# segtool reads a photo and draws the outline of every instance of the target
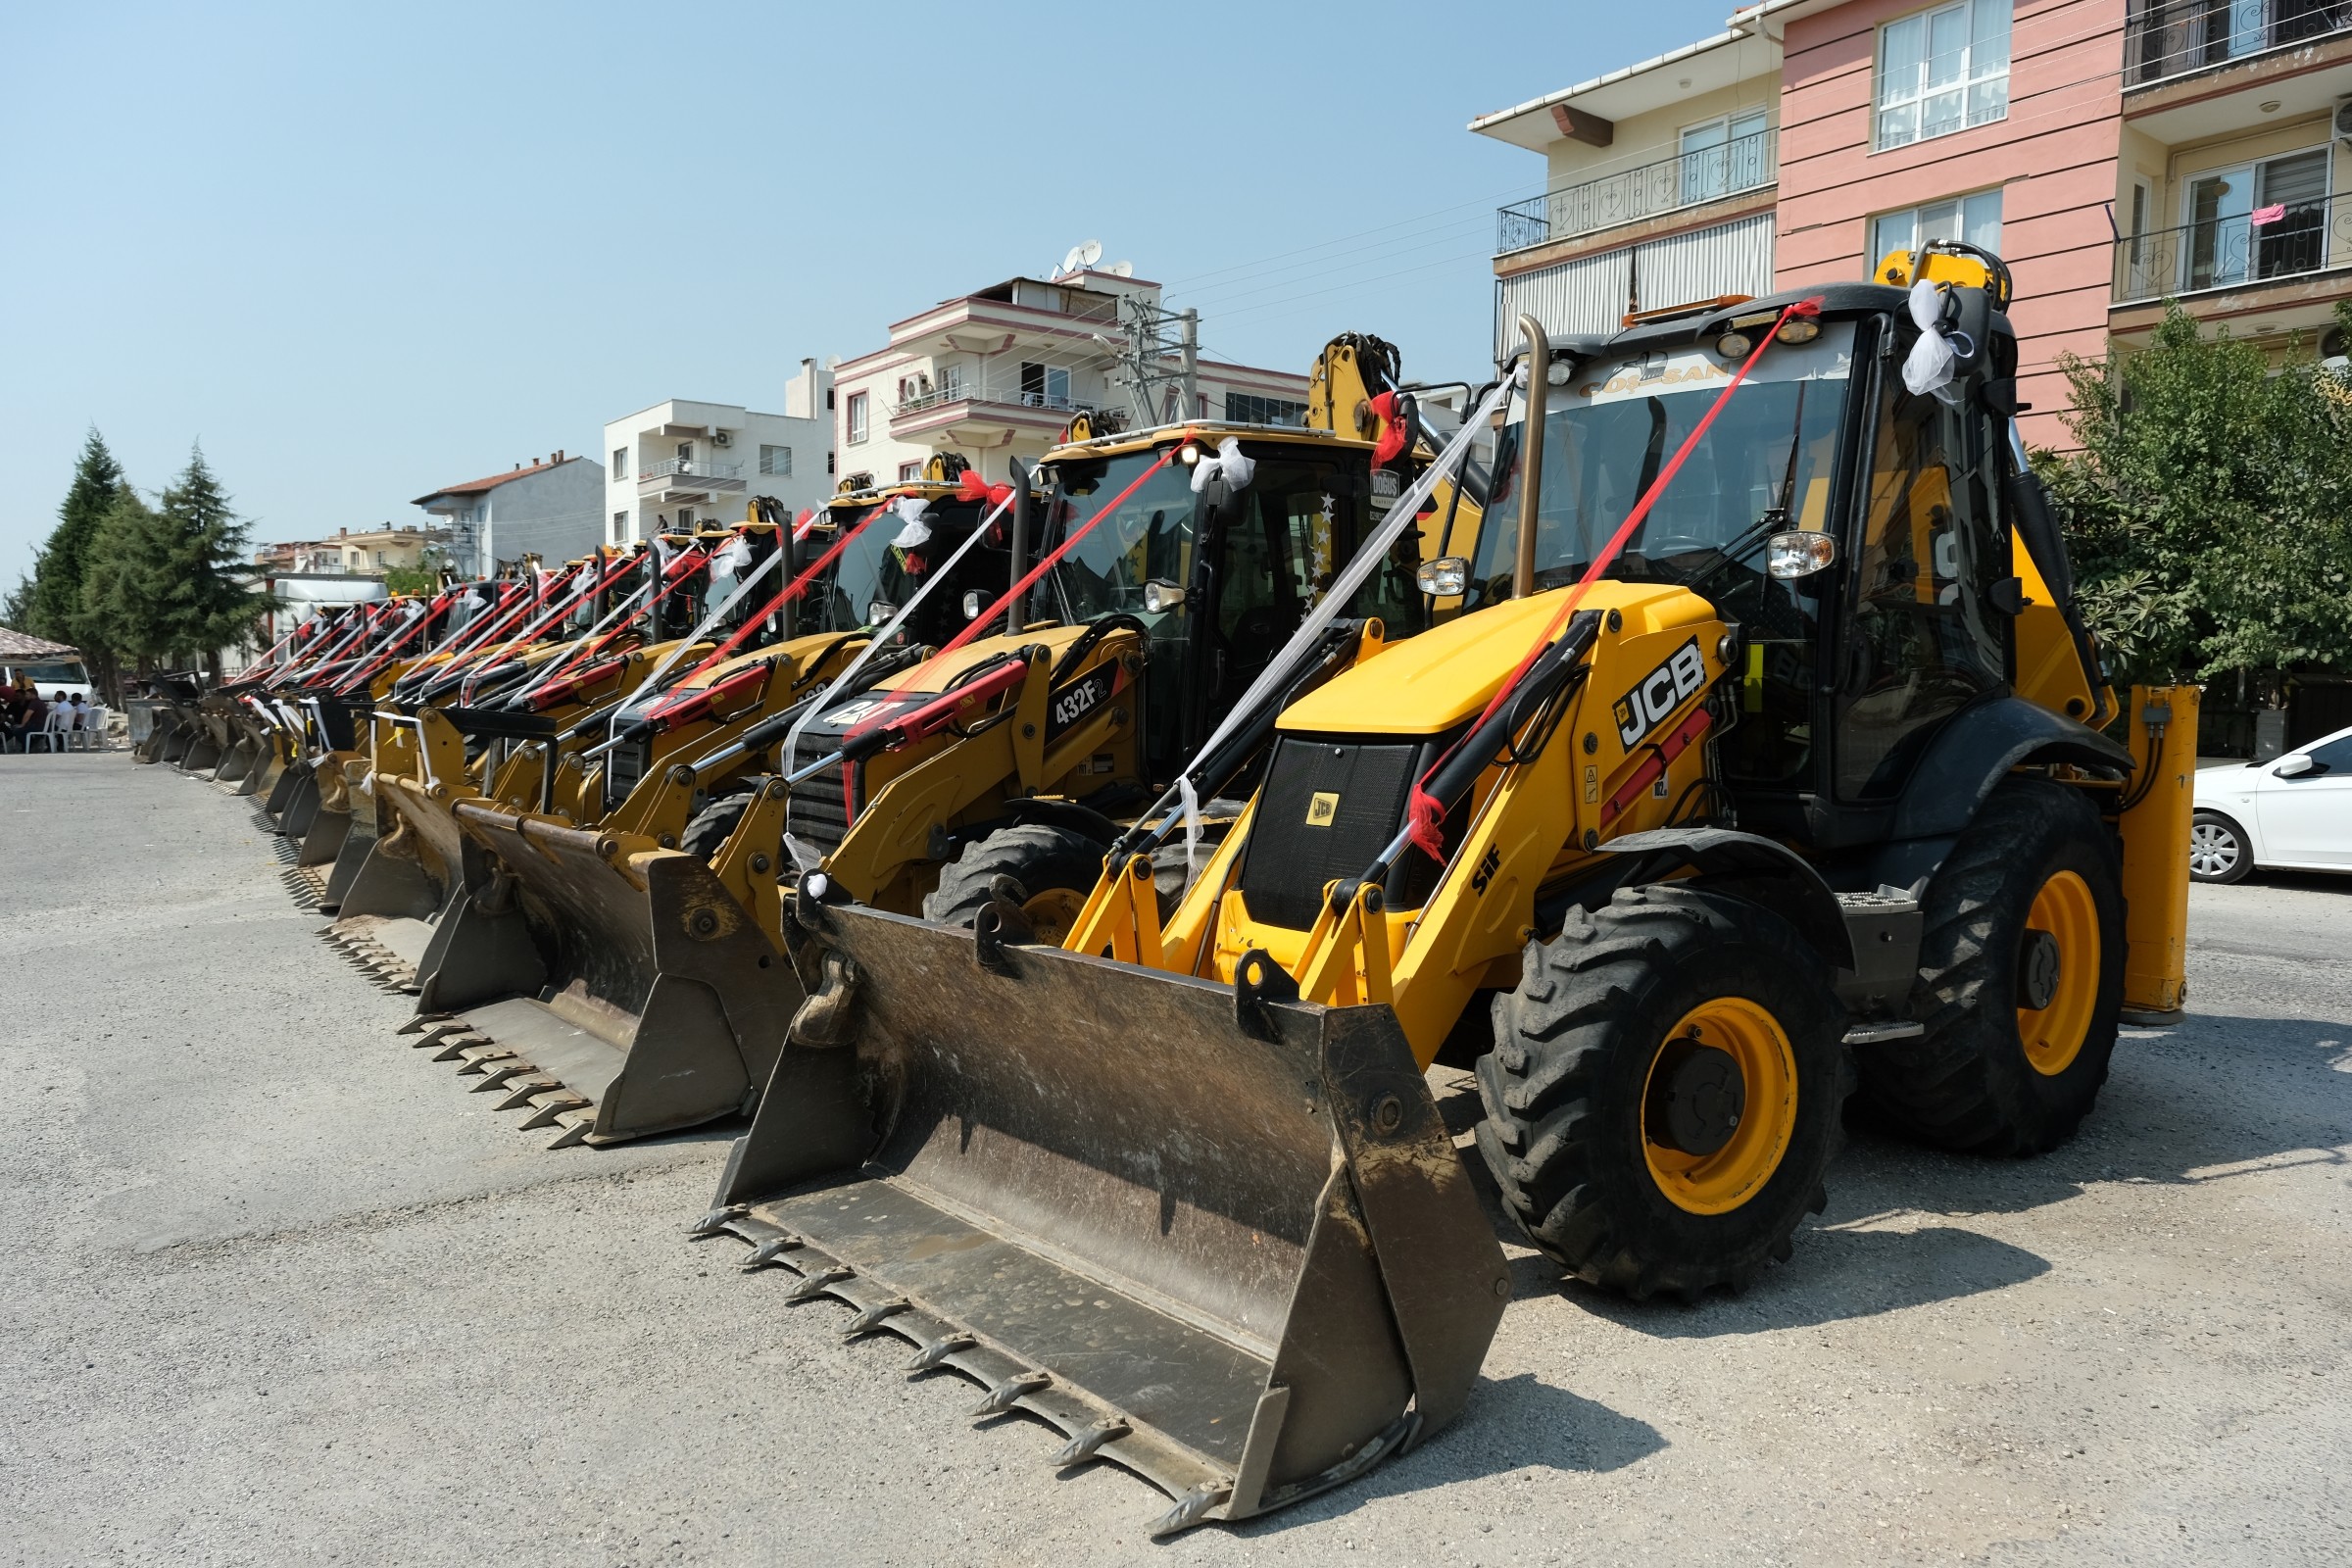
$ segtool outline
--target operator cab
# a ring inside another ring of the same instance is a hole
[[[1930,743],[1960,710],[2009,691],[2016,669],[2013,623],[2021,600],[2003,493],[2018,469],[2013,435],[2016,348],[2010,325],[1978,288],[1972,348],[1946,385],[1916,395],[1905,387],[1904,361],[1920,337],[1904,288],[1871,282],[1772,296],[1553,345],[1536,546],[1537,590],[1577,581],[1790,304],[1817,298],[1819,315],[1791,315],[1715,417],[1607,571],[1612,579],[1689,587],[1736,626],[1738,686],[1720,755],[1740,826],[1828,848],[1884,837],[1901,792]],[[1496,486],[1470,568],[1469,608],[1510,596],[1524,415],[1500,438]]]
[[[1043,540],[1050,551],[1108,504],[1114,509],[1078,541],[1032,600],[1032,614],[1050,611],[1067,623],[1132,620],[1148,637],[1147,677],[1156,692],[1178,700],[1147,702],[1146,770],[1155,786],[1173,778],[1194,748],[1239,701],[1322,598],[1375,522],[1369,448],[1310,428],[1195,423],[1075,442],[1049,455],[1039,476],[1052,487]],[[1428,615],[1414,576],[1420,556],[1410,530],[1344,612],[1353,618],[1380,617],[1391,640],[1422,628]]]

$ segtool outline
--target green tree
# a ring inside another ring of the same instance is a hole
[[[89,547],[80,604],[74,618],[82,649],[105,648],[117,662],[117,689],[109,689],[108,701],[120,706],[119,661],[131,660],[142,676],[172,654],[164,628],[170,623],[166,580],[156,564],[163,543],[160,517],[128,484],[122,484],[101,517]]]
[[[59,521],[37,559],[27,603],[25,629],[52,640],[72,642],[74,636],[73,622],[80,604],[83,573],[90,542],[123,480],[122,470],[95,427],[88,432],[69,491],[59,507]]]
[[[448,566],[446,555],[439,547],[429,546],[421,550],[417,565],[414,568],[393,566],[385,569],[384,578],[387,591],[394,595],[430,595],[438,590],[442,573]]]
[[[2067,421],[2080,450],[2036,461],[2065,517],[2083,607],[2119,677],[2159,682],[2248,671],[2268,702],[2278,701],[2285,672],[2303,665],[2352,666],[2352,434],[2333,376],[2296,349],[2279,368],[2257,347],[2225,332],[2203,339],[2192,317],[2171,306],[2146,348],[2094,362],[2063,361],[2072,388]]]

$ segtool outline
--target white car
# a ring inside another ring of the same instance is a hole
[[[2233,884],[2257,867],[2352,872],[2352,727],[2332,733],[2267,763],[2230,764],[2200,770],[2195,776],[2190,856],[2193,881]]]

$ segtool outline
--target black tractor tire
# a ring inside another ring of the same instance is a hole
[[[2046,1152],[2069,1140],[2088,1113],[2106,1077],[2120,1020],[2126,953],[2119,850],[2083,792],[2052,782],[2019,777],[1996,786],[1929,884],[1923,900],[1923,934],[1913,1013],[1926,1025],[1923,1036],[1865,1047],[1857,1054],[1866,1106],[1903,1133],[1951,1150],[2023,1155]],[[2081,1005],[2088,1019],[2071,1055],[2046,1053],[2037,1067],[2022,1016],[2034,981],[2028,932],[2036,897],[2064,873],[2079,879],[2096,915],[2096,959],[2087,969],[2056,940],[2047,944],[2057,963],[2038,983],[2059,989],[2048,1006]],[[2071,1004],[2069,981],[2078,972],[2087,995]]]
[[[740,823],[755,798],[755,792],[747,790],[723,796],[709,803],[692,817],[681,835],[678,847],[681,851],[706,860],[714,856]]]
[[[1027,824],[1004,828],[964,847],[957,859],[943,869],[937,888],[923,899],[923,917],[936,924],[968,927],[999,890],[1027,914],[1041,941],[1058,942],[1101,878],[1106,851],[1102,844],[1074,830],[1044,824]]]
[[[1797,1225],[1826,1205],[1824,1175],[1842,1136],[1841,1107],[1851,1091],[1851,1067],[1830,967],[1785,919],[1743,899],[1672,885],[1621,889],[1600,910],[1569,909],[1558,937],[1527,945],[1519,986],[1493,1001],[1494,1048],[1475,1069],[1485,1112],[1476,1141],[1508,1209],[1533,1245],[1580,1280],[1641,1298],[1664,1292],[1691,1300],[1712,1287],[1741,1288],[1770,1262],[1788,1260]],[[1787,1129],[1776,1162],[1748,1158],[1745,1178],[1712,1211],[1700,1212],[1670,1193],[1654,1152],[1659,1102],[1654,1070],[1685,1038],[1681,1027],[1695,1012],[1731,1003],[1753,1004],[1777,1023],[1788,1049],[1777,1057],[1793,1093],[1793,1107],[1741,1106],[1733,1129],[1764,1114],[1762,1137]]]
[[[2214,885],[2230,885],[2244,880],[2256,866],[2244,829],[2227,814],[2200,808],[2193,813],[2191,845],[2191,880]]]

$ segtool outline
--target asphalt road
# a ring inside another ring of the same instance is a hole
[[[1354,1487],[1255,1524],[1147,1543],[1158,1494],[1102,1466],[1059,1480],[1044,1464],[1058,1440],[1021,1417],[974,1426],[970,1384],[903,1377],[901,1343],[841,1343],[838,1305],[782,1306],[774,1280],[739,1276],[732,1244],[689,1245],[679,1224],[706,1206],[725,1130],[618,1151],[550,1152],[392,1035],[408,1004],[368,986],[318,943],[243,802],[122,755],[0,759],[0,946],[13,976],[0,1047],[0,1229],[13,1245],[0,1292],[0,1563],[800,1564],[1158,1562],[2339,1563],[2352,1558],[2352,879],[2276,878],[2194,894],[2191,1017],[2124,1043],[2099,1111],[2078,1143],[2033,1162],[1957,1158],[1861,1136],[1833,1169],[1830,1206],[1784,1265],[1740,1298],[1637,1306],[1567,1288],[1515,1249],[1518,1291],[1465,1417],[1432,1443]]]

